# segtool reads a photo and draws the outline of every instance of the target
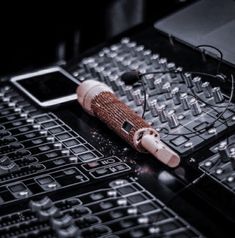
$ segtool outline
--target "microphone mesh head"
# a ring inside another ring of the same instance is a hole
[[[138,81],[139,81],[140,77],[139,79],[139,72],[134,70],[131,71],[127,72],[125,72],[125,73],[121,75],[121,80],[127,85],[132,85]]]

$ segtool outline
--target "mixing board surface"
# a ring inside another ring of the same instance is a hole
[[[146,108],[144,119],[159,132],[163,141],[183,158],[180,166],[174,169],[168,168],[149,155],[136,152],[97,119],[90,116],[82,110],[78,103],[74,102],[49,109],[43,109],[34,104],[29,98],[18,90],[9,82],[1,83],[0,92],[0,237],[102,237],[107,238],[132,237],[233,237],[231,233],[235,218],[234,192],[235,188],[235,139],[232,134],[235,127],[235,106],[233,102],[229,103],[229,92],[224,93],[231,82],[227,82],[220,88],[216,78],[193,73],[192,71],[212,73],[218,63],[209,58],[207,63],[201,61],[200,54],[176,42],[173,46],[167,38],[153,28],[131,31],[107,44],[96,48],[65,66],[64,69],[80,82],[89,79],[94,79],[105,83],[111,87],[119,99],[125,103],[142,117],[144,105],[144,92],[146,92]],[[130,70],[137,70],[142,73],[151,73],[143,77],[145,90],[141,84],[127,85],[121,80],[121,75]],[[153,71],[177,70],[176,72],[153,74]],[[224,66],[228,75],[234,70]]]

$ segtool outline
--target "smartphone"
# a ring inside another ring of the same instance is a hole
[[[16,87],[41,107],[45,108],[57,105],[63,103],[71,101],[76,100],[77,96],[76,95],[76,89],[78,85],[78,81],[71,75],[59,66],[54,66],[56,67],[52,67],[34,72],[24,74],[13,77],[10,80]]]

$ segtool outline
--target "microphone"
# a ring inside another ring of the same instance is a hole
[[[111,88],[105,84],[94,80],[86,80],[79,85],[77,89],[77,95],[78,101],[85,111],[89,113],[89,114],[98,118],[108,126],[112,130],[138,151],[144,153],[149,152],[160,161],[170,167],[175,167],[179,165],[180,161],[180,157],[176,153],[160,140],[160,136],[158,132],[139,116],[126,105],[117,98]]]
[[[132,85],[138,81],[140,80],[140,72],[135,70],[131,70],[133,71],[126,72],[121,75],[121,80],[127,85]]]

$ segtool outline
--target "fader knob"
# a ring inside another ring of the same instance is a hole
[[[170,111],[169,111],[167,116],[167,120],[171,129],[177,127],[179,124],[178,120],[173,110],[172,110]]]
[[[4,156],[0,158],[0,167],[8,167],[11,163],[11,161],[9,157],[5,155]]]
[[[53,206],[53,204],[50,198],[46,197],[44,197],[40,200],[36,201],[30,201],[30,206],[33,212],[34,211],[39,211],[43,209],[47,209]]]
[[[200,106],[198,102],[195,98],[194,98],[190,100],[191,110],[193,115],[195,116],[200,115],[202,111]]]
[[[216,87],[212,89],[212,93],[215,101],[215,103],[221,103],[224,99],[224,98],[221,92],[220,87]]]

